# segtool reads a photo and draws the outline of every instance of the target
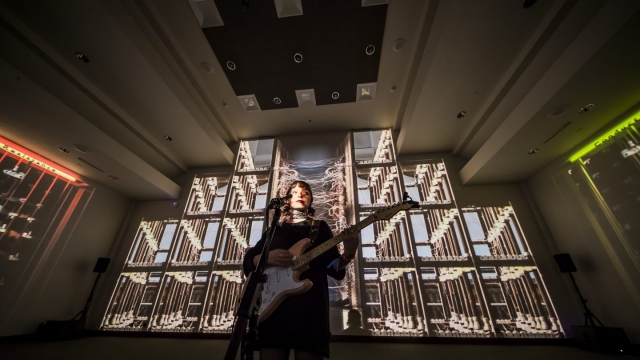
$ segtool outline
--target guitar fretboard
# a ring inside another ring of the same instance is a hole
[[[293,262],[292,267],[295,271],[296,270],[308,264],[313,260],[322,254],[327,251],[341,242],[346,238],[342,233],[336,236],[309,251],[304,254],[298,259]],[[355,225],[358,231],[360,231],[364,228],[368,226],[377,220],[372,214]]]

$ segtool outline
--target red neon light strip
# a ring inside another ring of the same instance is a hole
[[[75,182],[79,180],[79,176],[72,172],[50,161],[45,159],[38,155],[0,136],[0,149],[5,151],[10,154],[17,156],[22,160],[25,160],[35,166],[43,169],[68,180]]]

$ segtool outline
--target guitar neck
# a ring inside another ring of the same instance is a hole
[[[345,238],[344,234],[340,234],[336,236],[316,247],[304,254],[298,259],[294,261],[292,267],[294,270],[304,266],[308,264],[313,260],[324,253],[344,240]],[[358,231],[360,231],[371,224],[377,220],[373,216],[369,216],[355,225]]]

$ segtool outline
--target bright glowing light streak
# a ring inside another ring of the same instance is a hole
[[[27,161],[33,165],[37,166],[56,175],[71,181],[74,182],[78,180],[78,176],[65,169],[65,171],[60,170],[60,167],[51,163],[45,161],[41,157],[30,151],[0,136],[0,148],[15,156]]]
[[[640,116],[640,111],[626,120],[620,123],[596,139],[588,145],[579,150],[575,153],[569,158],[570,162],[574,162],[598,147],[618,134],[624,130],[634,125],[638,121]]]

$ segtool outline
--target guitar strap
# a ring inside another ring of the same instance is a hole
[[[312,245],[315,241],[317,237],[319,228],[320,221],[315,219],[312,220],[312,221],[309,237],[311,243]]]

